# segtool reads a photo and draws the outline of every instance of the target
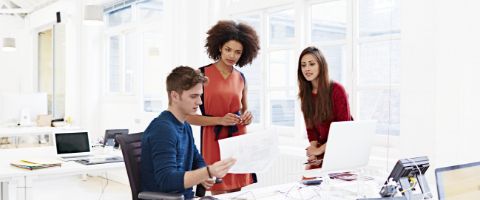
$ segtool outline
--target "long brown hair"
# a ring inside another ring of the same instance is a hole
[[[298,95],[301,101],[301,107],[306,124],[307,127],[309,128],[313,127],[315,123],[322,122],[331,118],[333,112],[332,109],[332,105],[330,93],[331,93],[331,84],[328,73],[328,65],[324,56],[320,50],[313,46],[311,46],[304,49],[301,53],[299,57],[297,73],[299,89],[299,93]],[[310,54],[315,57],[319,67],[318,81],[318,85],[316,98],[315,102],[312,96],[313,86],[311,82],[306,80],[302,72],[301,65],[301,58],[306,55]]]

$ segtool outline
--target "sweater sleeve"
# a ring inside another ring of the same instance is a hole
[[[150,140],[149,140],[151,148],[151,160],[153,161],[154,177],[155,183],[159,188],[160,191],[170,193],[181,193],[185,190],[184,185],[184,177],[185,171],[177,169],[176,157],[177,153],[176,147],[177,141],[176,132],[175,128],[170,125],[166,123],[162,123],[152,129],[157,133],[163,133],[161,134],[152,134]]]
[[[190,134],[192,142],[193,148],[193,163],[192,170],[198,169],[206,166],[205,162],[203,158],[200,154],[195,144],[195,141],[193,137],[193,134]],[[190,133],[192,133],[191,127],[189,125]]]
[[[318,135],[320,134],[318,134],[316,129],[313,127],[311,128],[307,128],[306,131],[307,129],[307,134],[309,142],[316,141],[318,141]]]
[[[349,106],[347,93],[346,92],[344,88],[340,84],[336,84],[332,92],[333,102],[333,106],[334,120],[332,121],[351,121],[352,119]]]

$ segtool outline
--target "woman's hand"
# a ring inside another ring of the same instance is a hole
[[[228,126],[235,125],[241,123],[241,119],[240,116],[237,115],[232,113],[228,113],[223,117],[219,118],[219,124],[224,126]]]
[[[240,125],[247,125],[251,124],[252,120],[253,120],[253,116],[250,111],[245,111],[240,117],[241,120]]]
[[[309,156],[307,160],[307,164],[317,166],[321,164],[323,160],[324,159],[317,159],[317,156],[312,155],[310,156]]]
[[[323,147],[322,149],[321,146],[315,145],[311,145],[306,148],[306,155],[307,157],[314,156],[318,156],[324,153]]]

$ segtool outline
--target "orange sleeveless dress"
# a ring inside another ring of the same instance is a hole
[[[242,106],[241,100],[245,82],[242,74],[234,68],[233,72],[225,79],[213,63],[202,70],[209,79],[208,84],[204,85],[203,102],[201,109],[203,115],[208,116],[222,117],[228,113],[238,113]],[[209,165],[214,163],[220,160],[220,155],[218,139],[223,139],[228,137],[242,135],[246,133],[246,126],[237,125],[236,127],[223,126],[203,126],[201,129],[201,152],[205,162]],[[228,174],[223,178],[223,183],[216,184],[209,190],[216,191],[222,191],[238,189],[248,185],[254,183],[254,177],[250,174]]]

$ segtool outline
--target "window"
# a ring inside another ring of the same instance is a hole
[[[136,37],[134,33],[125,33],[127,34],[114,35],[109,37],[108,66],[108,93],[113,94],[125,94],[129,95],[133,94],[134,84],[134,72],[136,68],[137,63],[137,56],[136,51],[137,41]]]
[[[248,98],[249,106],[249,110],[254,114],[254,123],[264,128],[271,127],[284,127],[278,130],[286,130],[280,134],[293,135],[295,131],[290,131],[298,126],[296,118],[297,113],[296,109],[297,101],[296,68],[291,66],[296,66],[296,57],[294,52],[295,40],[295,10],[288,7],[269,11],[263,11],[257,14],[251,14],[236,16],[235,18],[252,26],[257,32],[260,38],[261,51],[251,66],[240,69],[245,75],[249,90]],[[269,24],[265,27],[265,21]]]
[[[282,10],[274,11],[266,13],[268,21],[268,41],[266,49],[268,59],[267,68],[267,90],[265,94],[267,98],[268,126],[271,127],[279,126],[288,131],[280,132],[280,134],[294,134],[291,129],[295,128],[296,123],[295,112],[296,109],[295,104],[297,87],[295,62],[296,58],[294,54],[295,38],[295,10],[289,8]]]
[[[358,49],[357,68],[356,96],[357,110],[359,119],[373,119],[378,120],[377,133],[385,135],[400,135],[400,69],[400,33],[399,0],[367,0],[359,2],[358,11],[358,42],[354,45]]]
[[[379,121],[377,133],[381,134],[400,135],[399,123],[400,93],[400,63],[399,59],[400,43],[399,0],[331,0],[327,1],[311,0],[305,0],[287,5],[274,2],[270,6],[258,8],[253,4],[248,6],[246,2],[229,1],[229,7],[237,7],[242,13],[237,15],[233,13],[233,18],[246,22],[255,27],[261,38],[261,53],[254,63],[253,69],[246,68],[244,72],[250,88],[254,85],[261,85],[255,89],[250,89],[250,107],[255,117],[261,116],[262,120],[256,122],[266,128],[273,127],[280,127],[290,133],[282,133],[287,137],[306,138],[297,133],[304,133],[303,126],[303,117],[300,110],[297,95],[297,87],[296,72],[298,55],[306,46],[314,45],[320,48],[328,61],[330,78],[344,85],[349,95],[352,113],[357,120],[374,119]],[[247,10],[252,10],[253,14],[244,14]]]
[[[146,19],[153,18],[157,18],[161,17],[164,11],[164,2],[161,0],[149,0],[151,1],[146,1],[140,2],[137,4],[138,10],[139,19]]]
[[[311,5],[310,10],[311,15],[310,18],[310,32],[309,36],[312,43],[320,49],[328,61],[330,79],[340,82],[344,86],[348,84],[347,82],[347,53],[346,55],[347,47],[347,2],[344,0],[339,0],[335,1],[332,1],[321,3]]]
[[[254,126],[258,127],[265,121],[263,120],[264,116],[262,110],[264,109],[263,104],[263,98],[262,94],[264,93],[263,73],[262,60],[262,54],[260,51],[256,59],[253,60],[252,64],[243,67],[239,69],[244,75],[248,86],[248,92],[247,97],[248,109],[253,115],[252,127]],[[253,27],[256,31],[259,37],[260,41],[262,41],[262,36],[261,21],[262,19],[260,14],[254,14],[250,15],[241,16],[237,18],[240,22],[245,23]]]
[[[105,9],[105,13],[107,21],[107,80],[107,93],[111,95],[135,95],[136,91],[136,83],[143,77],[144,82],[148,81],[149,84],[138,83],[143,86],[143,91],[139,92],[144,95],[143,104],[143,110],[150,112],[156,112],[164,108],[165,104],[161,99],[159,93],[165,91],[160,88],[162,84],[152,84],[162,72],[153,70],[160,65],[158,58],[162,55],[161,48],[163,40],[160,40],[163,36],[160,32],[151,30],[151,28],[145,28],[146,24],[152,23],[163,24],[162,18],[165,8],[164,0],[138,0],[136,1],[122,1],[116,2]]]
[[[107,16],[108,23],[106,24],[110,27],[112,27],[127,23],[128,23],[131,21],[132,17],[132,11],[131,6],[130,6],[109,12]]]
[[[142,34],[142,46],[143,80],[143,110],[146,112],[154,112],[158,113],[167,108],[168,104],[168,99],[165,92],[166,84],[166,78],[164,75],[169,73],[171,64],[167,62],[169,56],[162,46],[165,42],[162,32],[158,30],[152,30]]]

